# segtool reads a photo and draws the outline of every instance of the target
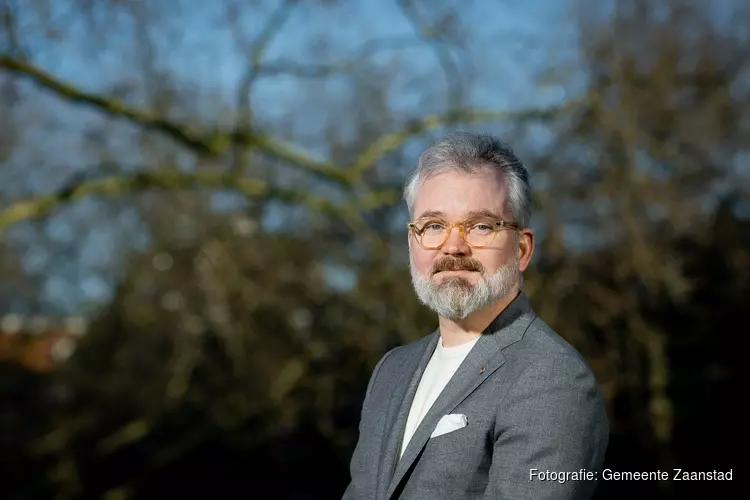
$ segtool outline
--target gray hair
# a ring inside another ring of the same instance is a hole
[[[529,226],[532,210],[531,190],[526,169],[510,147],[491,135],[459,131],[450,134],[433,144],[420,155],[416,169],[407,182],[403,193],[410,215],[412,215],[417,192],[422,183],[431,176],[444,171],[458,171],[468,173],[473,173],[480,169],[489,167],[503,174],[506,182],[509,208],[517,224],[524,228]]]

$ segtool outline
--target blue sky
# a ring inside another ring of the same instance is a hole
[[[574,57],[575,34],[566,2],[530,1],[522,2],[474,0],[460,14],[468,39],[467,59],[459,61],[461,69],[471,75],[470,104],[479,107],[502,108],[544,106],[566,97],[558,87],[538,87],[535,75],[553,60],[560,64]],[[108,300],[117,263],[112,259],[124,245],[130,245],[138,232],[136,218],[125,210],[114,224],[92,226],[80,234],[80,220],[104,208],[101,203],[89,201],[66,208],[48,221],[44,238],[30,238],[24,265],[28,271],[46,274],[45,300],[61,313],[83,312]],[[155,33],[155,66],[180,84],[198,90],[210,107],[231,110],[237,85],[247,65],[235,48],[219,2],[190,3],[185,0],[174,0],[157,7],[174,9]],[[60,20],[58,28],[65,35],[57,41],[26,36],[34,47],[35,61],[47,70],[89,91],[106,91],[117,82],[139,79],[138,54],[132,40],[133,23],[121,17],[99,19],[99,25],[107,29],[104,41],[63,10],[53,14]],[[356,1],[336,4],[341,8],[302,8],[296,11],[269,47],[266,60],[282,58],[303,62],[311,61],[319,49],[311,43],[311,34],[326,34],[330,61],[350,60],[366,40],[414,34],[413,28],[393,1]],[[63,104],[51,96],[29,89],[35,101],[23,109],[29,118],[41,118],[47,123],[43,149],[39,147],[38,129],[30,135],[13,161],[18,165],[33,163],[47,168],[43,174],[17,176],[16,194],[29,189],[40,193],[54,188],[74,170],[96,162],[82,134],[82,126],[98,127],[104,122],[98,114]],[[253,99],[262,117],[271,120],[299,111],[301,129],[311,126],[303,117],[327,112],[326,101],[318,92],[329,97],[338,90],[322,83],[283,78],[271,78],[259,81]],[[375,58],[384,65],[397,59],[404,74],[396,78],[397,87],[391,94],[391,105],[413,116],[423,113],[414,107],[423,96],[444,87],[443,74],[430,46],[417,47],[381,53]],[[128,150],[128,128],[110,125],[105,135],[124,156]],[[240,24],[255,32],[266,17],[250,11]],[[405,76],[419,74],[429,86],[411,86]],[[20,226],[11,233],[26,240],[28,233]],[[346,284],[346,273],[338,272],[334,276],[339,284]],[[56,252],[63,247],[72,251],[62,258]],[[68,2],[52,2],[52,6],[64,7]],[[435,9],[447,2],[434,2]],[[145,245],[143,236],[135,245]],[[426,108],[424,114],[438,110]]]

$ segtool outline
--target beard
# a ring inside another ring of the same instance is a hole
[[[487,276],[482,265],[477,261],[466,257],[442,259],[434,264],[425,277],[418,272],[410,258],[410,268],[413,287],[420,302],[442,317],[455,321],[463,320],[472,314],[489,306],[513,292],[521,283],[520,261],[517,253],[513,251],[513,257],[493,274]],[[443,279],[439,285],[430,278],[436,273],[445,270],[466,270],[477,271],[481,276],[475,285],[460,276],[453,276]]]

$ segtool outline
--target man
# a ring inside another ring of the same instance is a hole
[[[362,408],[359,439],[350,462],[351,481],[343,496],[344,500],[443,500],[483,499],[584,500],[592,496],[607,447],[609,428],[603,400],[593,373],[578,352],[536,315],[522,289],[522,273],[528,266],[534,250],[534,233],[529,227],[531,196],[526,170],[511,150],[493,137],[459,132],[438,141],[421,155],[416,170],[404,190],[410,217],[408,235],[412,281],[419,300],[438,314],[439,330],[414,342],[388,351],[374,368]]]

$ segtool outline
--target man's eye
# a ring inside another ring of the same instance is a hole
[[[482,224],[476,224],[472,229],[479,232],[487,232],[492,231],[492,227],[488,224],[480,223]]]
[[[423,231],[428,232],[440,232],[444,230],[444,226],[442,224],[435,222],[430,222],[432,223],[428,223],[423,226]]]

